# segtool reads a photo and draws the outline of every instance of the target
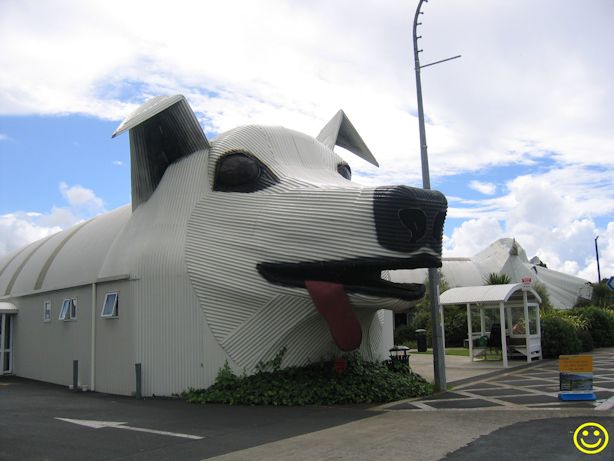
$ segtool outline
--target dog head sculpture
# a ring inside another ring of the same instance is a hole
[[[186,227],[184,256],[186,269],[212,335],[237,365],[248,368],[286,345],[292,362],[298,363],[309,357],[313,359],[335,347],[347,351],[360,348],[367,353],[382,321],[375,313],[381,309],[401,310],[424,295],[424,286],[416,284],[395,284],[381,277],[386,270],[441,266],[441,244],[447,204],[442,193],[403,186],[365,187],[351,181],[351,168],[333,149],[337,144],[377,166],[376,160],[343,112],[337,113],[316,138],[280,127],[247,126],[234,129],[208,142],[193,113],[182,96],[152,98],[120,125],[114,136],[129,129],[131,146],[133,211],[154,193],[168,166],[182,157],[193,155],[207,156],[207,189],[191,211]]]

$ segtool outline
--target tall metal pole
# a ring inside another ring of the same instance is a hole
[[[444,335],[442,325],[442,310],[439,300],[439,275],[437,269],[433,268],[428,268],[432,335],[433,359],[435,384],[438,389],[443,391],[447,389],[445,369],[445,362]],[[424,14],[420,11],[422,5],[426,0],[420,0],[416,10],[413,26],[413,36],[416,84],[418,111],[423,187],[425,189],[430,189],[430,179],[426,139],[423,104],[422,98],[419,55],[418,42],[417,28],[419,24],[418,19],[420,14]]]
[[[417,26],[422,24],[418,22],[419,14],[423,14],[420,10],[423,3],[429,0],[420,0],[416,10],[413,26],[413,40],[414,50],[415,72],[418,110],[420,142],[423,186],[424,189],[430,189],[430,177],[427,150],[424,116],[423,103],[421,85],[421,79],[419,54],[422,50],[418,50],[418,39],[422,38],[417,35]]]
[[[599,260],[598,243],[597,241],[599,237],[600,236],[596,236],[594,240],[595,242],[595,248],[597,265],[598,275],[598,279],[597,283],[600,283],[601,281],[600,266]]]

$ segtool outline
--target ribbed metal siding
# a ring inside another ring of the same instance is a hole
[[[130,217],[130,207],[124,207],[38,241],[12,255],[4,265],[0,283],[0,292],[4,295],[18,295],[39,290],[49,290],[60,287],[77,286],[96,280],[109,247],[119,230]]]
[[[20,309],[15,321],[14,342],[14,373],[19,376],[65,385],[72,384],[72,360],[79,360],[80,385],[89,385],[90,363],[91,288],[86,286],[76,288],[17,298],[12,301]],[[60,321],[58,317],[63,300],[69,298],[77,298],[77,319],[73,321]],[[52,322],[43,322],[43,301],[51,301],[52,311]]]
[[[211,383],[227,357],[213,338],[206,325],[204,315],[188,278],[184,256],[185,230],[188,217],[198,198],[205,194],[208,184],[206,169],[207,152],[198,152],[193,155],[182,159],[169,167],[153,195],[135,210],[130,221],[120,233],[113,244],[100,275],[102,277],[118,273],[129,273],[136,278],[132,286],[134,308],[133,331],[135,347],[133,362],[142,364],[143,376],[143,392],[147,395],[166,395],[179,392],[190,387],[203,387]]]
[[[27,252],[27,256],[21,260],[20,266],[15,270],[4,294],[11,295],[26,293],[33,291],[39,274],[41,269],[57,247],[70,234],[70,229],[55,234],[50,237],[40,240],[32,245],[33,249]],[[22,259],[18,257],[16,261]]]
[[[284,344],[289,349],[285,364],[298,364],[336,350],[327,327],[320,317],[305,290],[273,286],[257,273],[256,266],[262,262],[284,262],[338,260],[360,257],[407,256],[381,248],[378,244],[373,217],[373,189],[359,186],[344,179],[335,170],[341,159],[315,140],[299,133],[279,128],[245,127],[233,131],[213,143],[208,168],[209,180],[213,179],[216,159],[226,152],[238,149],[245,150],[255,155],[280,178],[281,184],[255,193],[214,193],[204,196],[196,205],[187,224],[186,259],[189,275],[213,335],[236,364],[250,372],[258,361],[273,356]],[[375,309],[406,307],[398,300],[382,300],[363,296],[349,295],[363,328],[364,338],[362,351],[368,357],[381,357],[384,349],[383,324]]]
[[[49,270],[44,274],[42,268],[38,278],[42,280],[40,288],[45,289],[50,289],[54,287],[75,285],[80,283],[93,281],[97,279],[111,244],[120,230],[130,218],[131,211],[129,206],[124,206],[91,220],[68,240],[55,257],[49,264]]]
[[[168,166],[182,157],[197,151],[207,149],[209,145],[195,116],[185,100],[181,97],[172,106],[139,124],[130,130],[132,202],[133,210],[148,199],[154,192]],[[135,122],[141,121],[141,117],[136,116]],[[175,101],[176,97],[171,97],[168,101]]]
[[[0,260],[0,296],[5,296],[11,293],[12,285],[28,260],[43,243],[51,237],[50,235],[44,239],[33,243],[6,256]]]
[[[3,277],[10,265],[23,253],[30,247],[35,246],[36,241],[35,243],[26,246],[10,253],[0,258],[0,293],[4,292],[13,273],[12,272],[3,279]]]
[[[231,365],[239,368],[273,356],[284,345],[289,346],[287,364],[316,360],[323,354],[336,352],[326,325],[303,290],[272,286],[257,274],[256,264],[265,261],[307,261],[376,256],[399,256],[377,245],[372,214],[373,189],[360,187],[342,178],[335,171],[341,157],[332,154],[320,143],[304,135],[278,128],[245,127],[225,136],[208,151],[200,151],[171,165],[153,194],[137,208],[124,227],[119,226],[98,276],[102,277],[129,274],[134,278],[128,290],[130,315],[119,319],[127,341],[116,344],[125,350],[120,381],[129,384],[126,362],[143,364],[144,394],[167,395],[192,387],[209,385],[226,359],[231,357]],[[253,194],[211,193],[210,186],[217,158],[227,149],[245,148],[260,157],[283,181],[281,186]],[[397,308],[401,302],[350,295],[365,334],[363,351],[374,356],[383,354],[382,323],[373,308]],[[50,284],[65,251],[74,244],[78,248],[79,231],[57,255],[44,282]],[[61,234],[42,247],[36,267],[40,268],[65,236]],[[106,355],[96,355],[101,362],[98,377],[118,351],[114,349]],[[101,378],[99,386],[124,393],[124,384],[112,387]],[[96,319],[97,332],[104,337],[104,329],[115,327]],[[22,264],[26,256],[18,255],[9,266]],[[28,279],[33,284],[41,271],[33,271]],[[98,303],[105,294],[98,292]]]
[[[59,244],[55,247],[53,251],[44,263],[40,269],[33,289],[38,290],[42,287],[44,280],[48,272],[51,265],[62,249],[70,240],[70,239],[86,225],[92,221],[88,221],[72,227],[69,232],[65,236]],[[78,258],[74,258],[75,263],[78,259],[83,258],[83,254]],[[90,276],[90,280],[94,279]]]

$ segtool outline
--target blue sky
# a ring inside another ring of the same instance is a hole
[[[382,165],[379,170],[344,152],[357,181],[369,185],[396,184],[421,185],[418,134],[411,42],[411,25],[417,1],[323,1],[269,0],[266,9],[247,1],[206,2],[197,7],[191,2],[141,2],[51,0],[47,2],[4,0],[0,5],[0,205],[0,254],[130,201],[130,174],[128,136],[110,137],[121,120],[149,96],[184,93],[209,137],[245,123],[280,125],[315,135],[339,108],[343,108]],[[588,0],[578,16],[577,3],[569,0],[456,0],[433,0],[424,7],[421,46],[423,64],[461,53],[463,58],[422,70],[432,186],[447,194],[451,206],[446,226],[445,255],[471,256],[499,237],[516,237],[530,257],[536,254],[552,268],[593,280],[596,274],[593,239],[599,234],[601,273],[614,276],[614,107],[613,2],[606,0]]]

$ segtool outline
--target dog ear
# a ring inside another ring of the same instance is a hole
[[[167,167],[172,163],[199,150],[208,149],[210,145],[203,132],[194,113],[189,106],[183,95],[154,97],[150,99],[124,120],[112,135],[114,137],[129,129],[131,158],[132,207],[133,211],[142,203],[149,199],[157,187]]]
[[[325,126],[318,135],[316,139],[321,142],[332,150],[336,144],[348,150],[372,164],[379,167],[379,164],[350,121],[343,111],[339,110],[331,120]]]

